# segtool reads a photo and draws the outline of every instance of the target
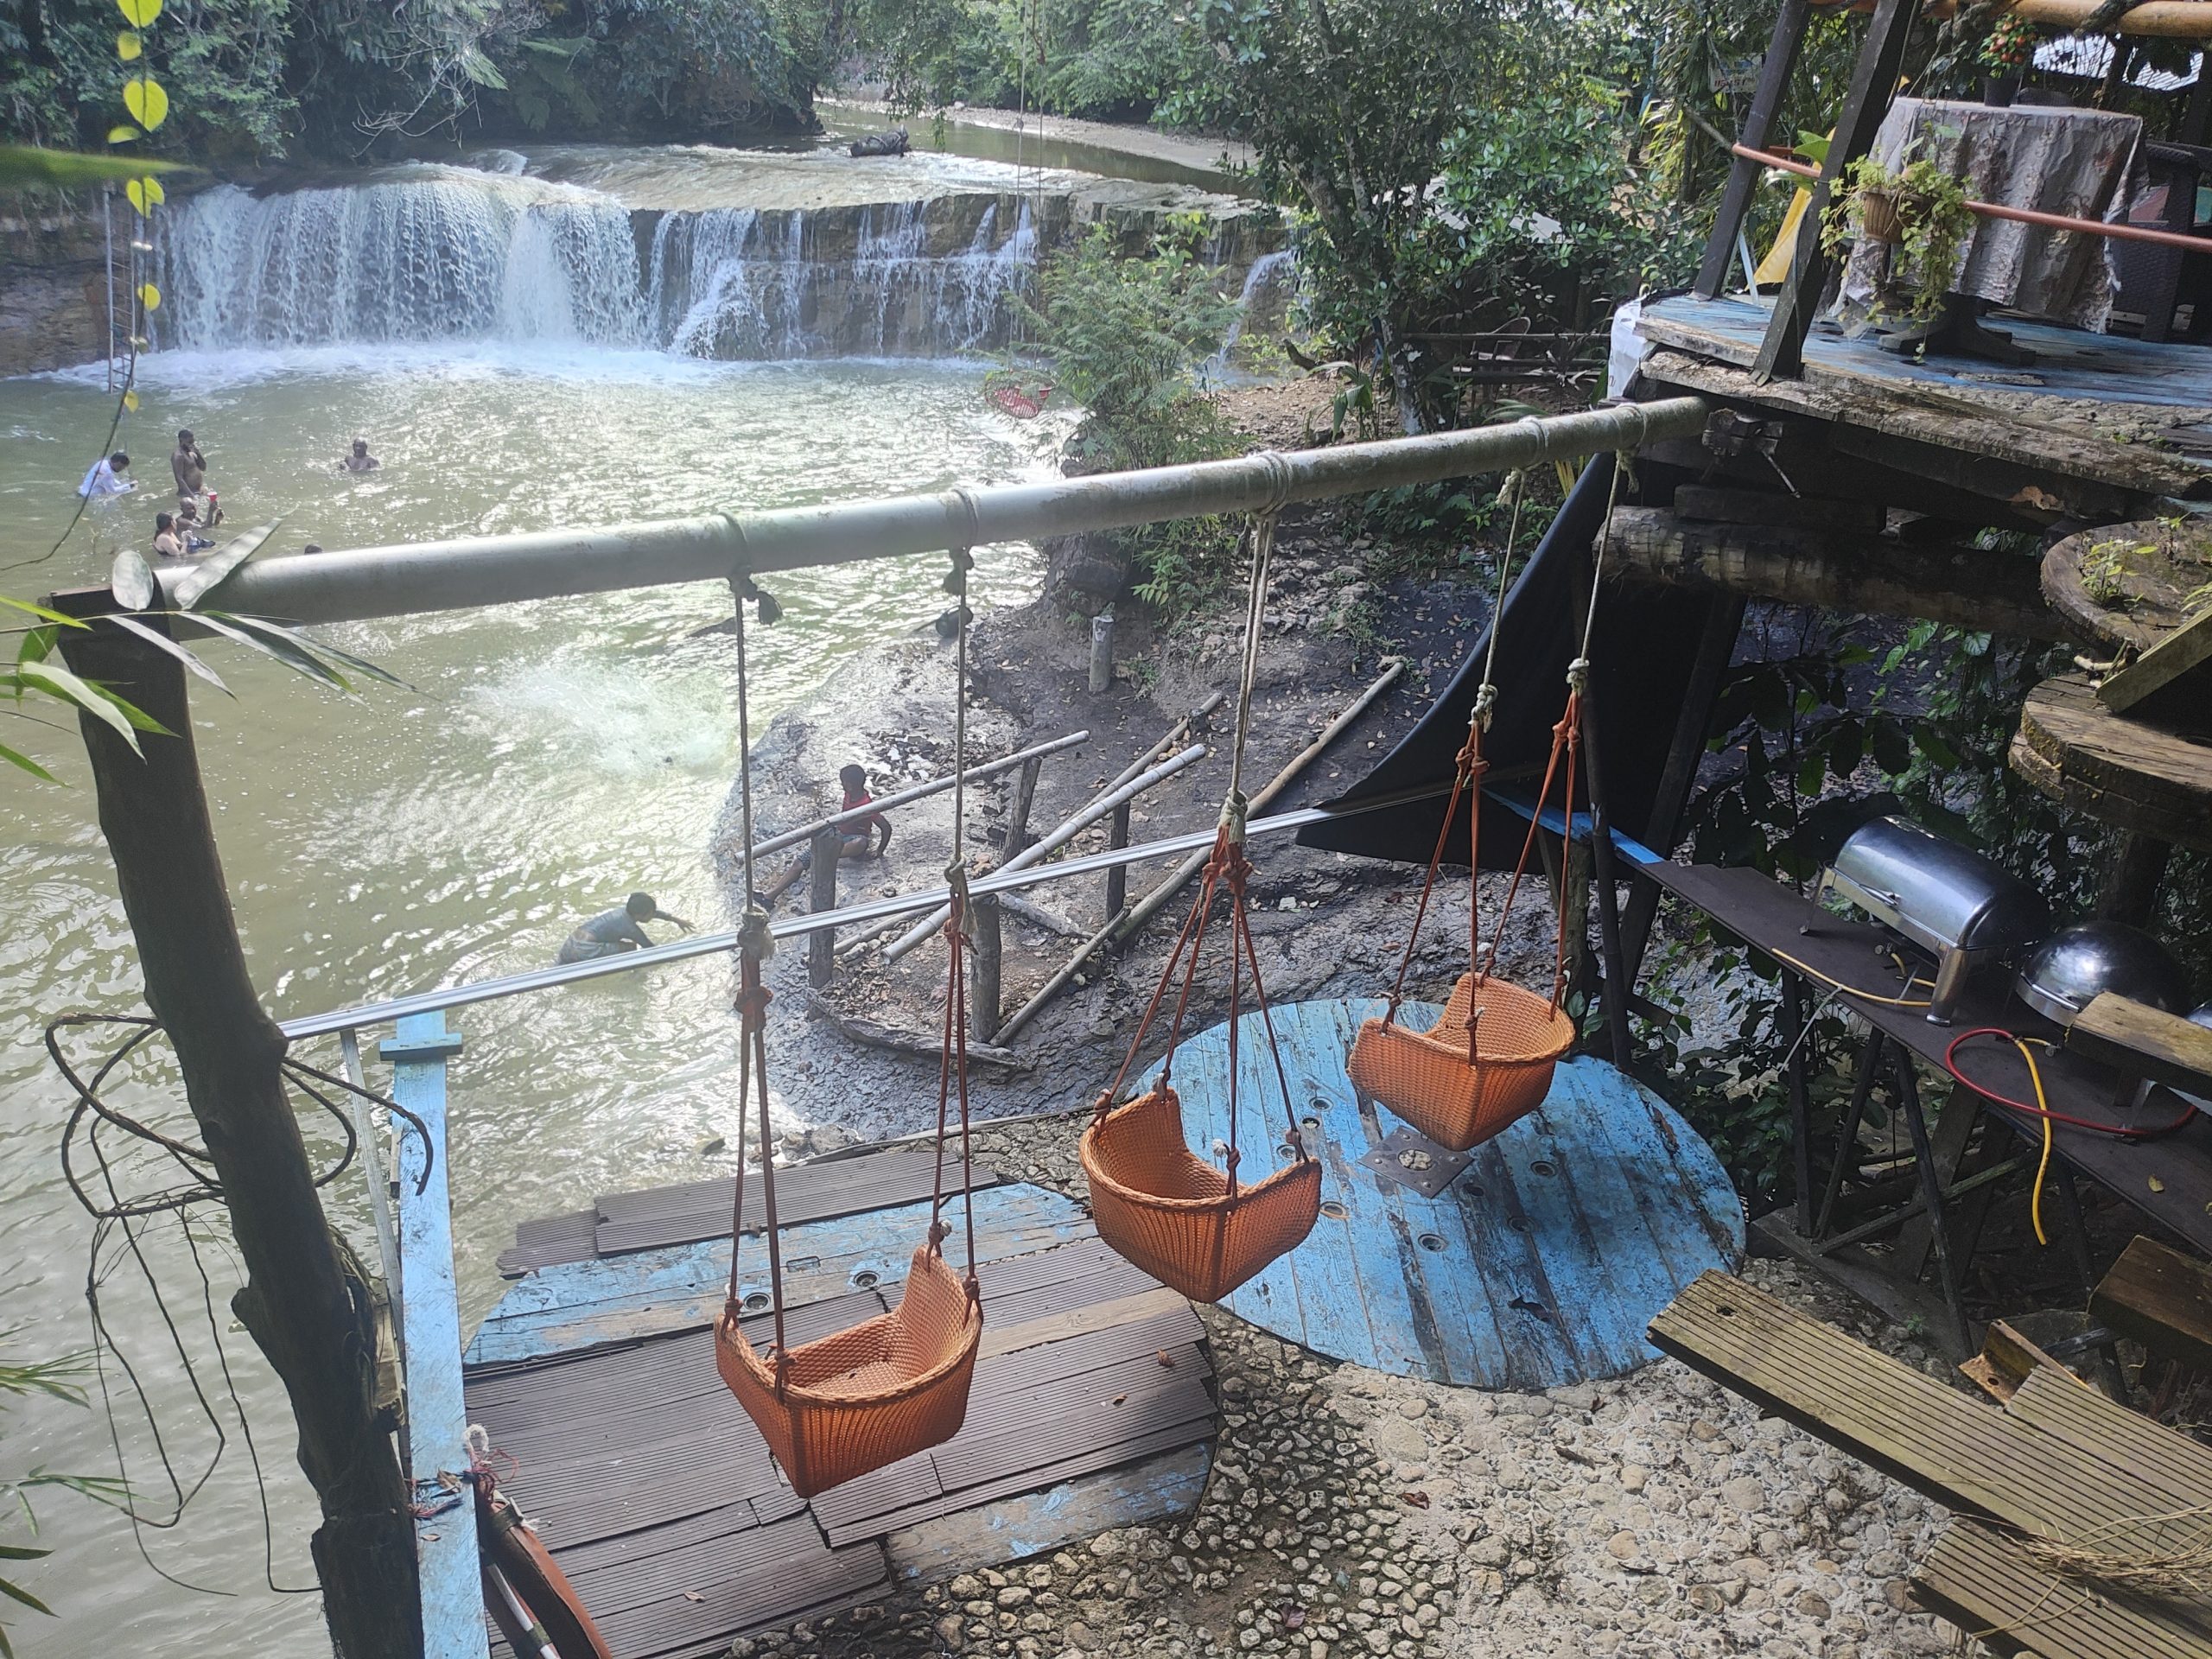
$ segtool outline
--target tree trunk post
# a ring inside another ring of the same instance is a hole
[[[1001,1025],[1002,958],[1001,913],[995,896],[986,894],[973,897],[969,914],[971,941],[970,1027],[973,1041],[987,1045],[995,1041]]]
[[[1117,864],[1106,870],[1104,887],[1104,924],[1110,925],[1125,907],[1128,866]],[[1125,803],[1115,809],[1111,820],[1108,845],[1113,851],[1126,849],[1129,842],[1131,822],[1131,806]]]
[[[2159,889],[2171,851],[2171,845],[2133,830],[2119,830],[2101,879],[2093,912],[2096,917],[2145,927],[2152,925],[2157,914]]]
[[[1113,677],[1115,615],[1111,606],[1092,619],[1088,688],[1092,696],[1103,695],[1111,688]]]
[[[1012,799],[1006,830],[1006,838],[1001,852],[1001,859],[1011,859],[1025,850],[1029,842],[1028,826],[1040,773],[1043,757],[1038,756],[1026,761],[1020,771]]]
[[[279,1065],[286,1040],[257,1000],[238,938],[200,773],[183,669],[175,660],[118,630],[63,631],[64,658],[79,677],[111,685],[174,735],[144,734],[143,760],[110,727],[87,715],[80,719],[95,783],[99,813],[138,951],[147,1005],[173,1042],[190,1107],[217,1174],[247,1280],[232,1307],[285,1385],[299,1432],[297,1459],[320,1498],[323,1523],[311,1540],[334,1646],[340,1659],[409,1659],[423,1650],[415,1526],[389,1426],[376,1409],[375,1334],[370,1284],[330,1230]],[[61,595],[59,607],[88,617],[112,606],[106,593]]]
[[[838,827],[818,831],[812,841],[810,856],[810,913],[822,914],[836,907],[836,874],[845,832]],[[827,988],[832,982],[835,965],[835,930],[825,928],[809,935],[809,983],[815,990]]]

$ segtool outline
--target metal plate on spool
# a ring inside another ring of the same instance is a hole
[[[1434,1198],[1450,1186],[1471,1162],[1470,1154],[1449,1149],[1402,1125],[1384,1137],[1380,1145],[1358,1160],[1363,1165],[1428,1198]]]

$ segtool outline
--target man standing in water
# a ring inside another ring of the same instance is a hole
[[[172,455],[172,469],[179,499],[183,501],[196,499],[202,492],[207,464],[190,429],[180,429],[177,434],[177,446]]]
[[[556,956],[556,963],[564,965],[599,959],[650,946],[656,943],[642,931],[641,923],[656,920],[670,922],[685,932],[693,931],[691,924],[659,910],[652,896],[641,893],[632,893],[623,906],[602,912],[578,925],[563,943]]]
[[[80,483],[77,493],[82,497],[90,499],[126,493],[135,489],[135,482],[124,475],[130,466],[130,457],[124,452],[117,452],[94,463]]]
[[[377,470],[380,466],[380,461],[371,454],[367,440],[364,437],[356,437],[353,442],[350,454],[341,460],[341,469],[346,472],[359,474]]]

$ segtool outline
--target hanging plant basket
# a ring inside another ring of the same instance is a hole
[[[1861,190],[1859,200],[1861,232],[1868,240],[1891,245],[1900,245],[1904,240],[1904,220],[1897,197],[1887,192]]]

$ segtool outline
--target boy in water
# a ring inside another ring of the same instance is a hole
[[[599,959],[650,946],[655,944],[639,925],[651,920],[668,921],[687,933],[693,930],[690,924],[659,910],[652,896],[643,893],[632,893],[623,906],[602,912],[578,925],[563,943],[556,956],[556,963],[564,965]]]
[[[341,459],[340,467],[343,471],[356,474],[370,472],[380,468],[380,461],[371,454],[367,440],[364,437],[357,437],[353,441],[350,454]]]

